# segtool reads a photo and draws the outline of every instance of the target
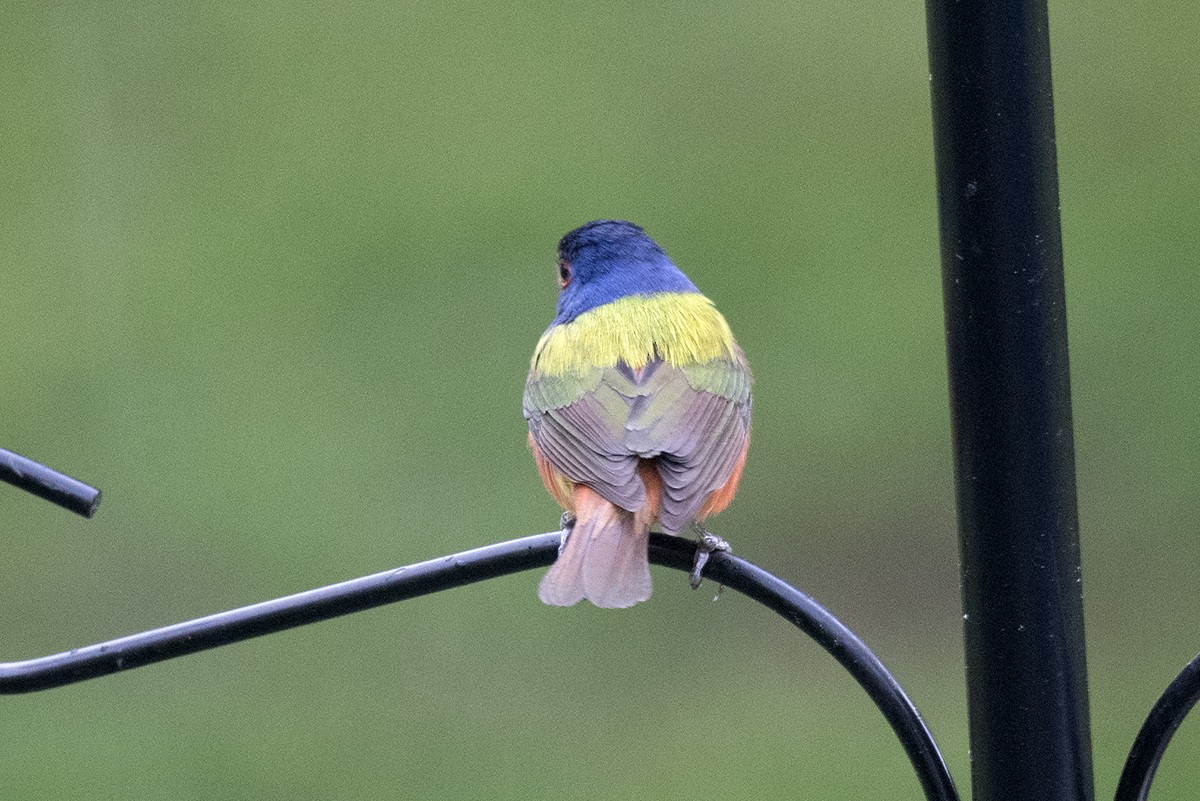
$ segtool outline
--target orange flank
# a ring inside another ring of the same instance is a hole
[[[549,493],[564,510],[575,514],[575,505],[571,489],[571,482],[559,473],[544,455],[538,446],[531,431],[527,438],[533,453],[538,471],[544,485]]]
[[[718,514],[726,508],[735,496],[747,457],[750,438],[749,432],[747,430],[746,440],[741,454],[727,482],[722,486],[712,492],[698,512],[696,520],[701,521],[712,515]]]

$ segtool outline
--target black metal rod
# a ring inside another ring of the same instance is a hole
[[[558,553],[562,532],[553,532],[500,543],[229,611],[45,657],[0,664],[0,693],[10,694],[49,689],[185,655],[381,605],[550,564]],[[853,675],[883,713],[908,755],[928,800],[958,801],[954,784],[932,737],[912,702],[875,654],[859,638],[812,598],[743,559],[717,552],[704,570],[709,579],[741,592],[767,606],[809,635]],[[650,548],[651,562],[689,572],[695,556],[695,542],[653,533]]]
[[[1118,784],[1114,801],[1146,801],[1158,765],[1172,737],[1190,711],[1200,699],[1200,655],[1196,655],[1168,687],[1153,708],[1135,739]]]
[[[956,468],[973,793],[975,801],[1090,800],[1094,795],[1084,643],[1083,613],[1047,9],[1045,0],[976,1],[926,0],[950,391]]]
[[[99,490],[32,460],[7,450],[0,448],[0,479],[88,518],[95,514],[102,496]]]

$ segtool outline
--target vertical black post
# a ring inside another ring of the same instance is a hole
[[[1046,0],[926,0],[927,10],[949,371],[956,465],[973,789],[975,801],[1092,800],[1093,795],[1062,258]]]

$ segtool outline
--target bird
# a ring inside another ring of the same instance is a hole
[[[539,599],[549,606],[571,606],[584,599],[601,608],[626,608],[648,599],[652,590],[648,556],[649,532],[654,525],[673,536],[692,528],[701,536],[691,586],[698,586],[703,565],[713,549],[728,550],[728,544],[704,530],[702,521],[724,509],[734,497],[745,465],[750,436],[752,376],[747,361],[725,318],[638,224],[623,220],[594,220],[563,235],[557,247],[558,298],[555,317],[536,345],[522,396],[529,443],[542,483],[563,510],[564,537],[556,560],[539,584]]]

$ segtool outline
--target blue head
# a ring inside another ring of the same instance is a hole
[[[568,323],[588,310],[629,295],[663,292],[698,292],[695,286],[670,260],[662,249],[637,225],[628,221],[598,220],[586,224],[566,234],[558,245],[559,280],[561,288],[554,324]]]

